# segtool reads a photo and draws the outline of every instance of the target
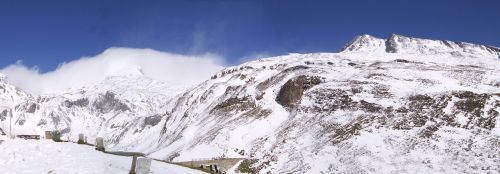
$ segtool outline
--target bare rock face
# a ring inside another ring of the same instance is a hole
[[[8,116],[9,110],[5,109],[4,109],[0,111],[0,121],[5,121]]]
[[[38,110],[40,106],[38,104],[34,103],[25,103],[21,104],[15,107],[16,110],[28,113],[34,113]]]
[[[316,85],[321,83],[321,79],[319,77],[313,76],[307,76],[303,75],[289,80],[284,84],[280,90],[276,99],[277,102],[286,108],[291,108],[295,106],[301,99],[304,92],[305,91]]]
[[[212,109],[211,113],[215,113],[216,111],[226,113],[232,111],[244,111],[249,110],[256,107],[255,103],[254,102],[251,98],[247,96],[248,97],[238,98],[230,98],[223,102],[217,105]]]
[[[128,106],[116,98],[114,93],[109,91],[108,91],[98,99],[98,100],[93,103],[93,106],[101,113],[107,113],[111,111],[125,111],[129,110]]]
[[[86,98],[82,98],[74,101],[66,100],[63,104],[69,108],[71,108],[75,106],[80,107],[87,107],[89,103],[89,100]]]
[[[149,125],[151,126],[155,126],[160,122],[162,117],[164,116],[162,115],[155,115],[147,117],[144,120],[143,128],[144,127]]]

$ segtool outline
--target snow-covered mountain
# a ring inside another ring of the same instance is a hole
[[[395,53],[406,54],[429,55],[450,55],[456,57],[485,57],[493,56],[500,59],[500,48],[490,46],[473,44],[464,42],[459,42],[443,40],[434,40],[414,38],[393,34],[389,39],[382,39],[367,35],[358,36],[341,49],[342,53],[356,52],[377,53]]]
[[[136,140],[141,138],[148,139],[147,135],[140,132],[150,129],[158,123],[165,113],[165,107],[174,96],[186,88],[181,85],[156,81],[139,73],[126,73],[119,76],[110,76],[98,84],[92,84],[76,89],[71,89],[60,95],[43,95],[39,96],[26,94],[6,83],[2,84],[7,90],[1,94],[5,100],[12,99],[9,105],[3,105],[5,109],[1,118],[1,128],[7,131],[10,121],[8,109],[12,109],[12,131],[16,134],[40,134],[47,130],[59,130],[63,135],[63,139],[77,139],[79,133],[84,133],[88,138],[89,142],[93,142],[95,137],[101,136],[106,138],[110,145],[117,144],[132,146],[138,144],[128,141],[132,136]]]
[[[459,42],[427,40],[394,35],[387,39],[379,39],[366,34],[354,39],[338,53],[293,54],[257,60],[225,69],[206,81],[193,87],[185,87],[158,82],[138,74],[110,77],[99,84],[71,90],[63,95],[53,96],[33,96],[17,91],[3,79],[2,84],[12,90],[0,94],[7,108],[12,106],[16,132],[58,129],[62,131],[64,137],[75,138],[78,133],[84,133],[90,137],[104,136],[109,148],[143,152],[152,157],[174,161],[183,161],[201,158],[224,157],[248,158],[239,165],[244,165],[259,173],[492,173],[500,171],[500,116],[500,48]],[[6,127],[8,119],[2,119],[1,128]]]

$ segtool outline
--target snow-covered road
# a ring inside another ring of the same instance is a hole
[[[10,140],[0,136],[0,173],[5,174],[29,174],[34,173],[38,174],[42,173],[61,174],[124,174],[129,172],[132,159],[131,157],[116,156],[107,154],[94,150],[94,147],[84,145],[80,145],[72,143],[56,143],[52,141],[44,140],[28,140],[20,139]],[[150,173],[159,174],[191,174],[204,173],[199,171],[161,162],[153,161],[151,167]]]

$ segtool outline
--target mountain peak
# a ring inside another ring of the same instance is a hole
[[[342,48],[341,52],[355,52],[359,51],[368,52],[378,51],[382,48],[384,47],[384,43],[385,41],[383,39],[377,38],[367,34],[357,36],[346,45]]]
[[[492,56],[500,59],[500,48],[490,46],[474,44],[463,42],[459,42],[444,40],[432,40],[428,39],[414,38],[396,34],[392,34],[388,39],[381,39],[366,34],[355,37],[355,38],[340,50],[344,53],[349,52],[376,52],[395,53],[418,54],[451,54],[457,56]]]

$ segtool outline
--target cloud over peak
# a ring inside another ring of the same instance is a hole
[[[101,81],[108,76],[133,75],[143,75],[157,80],[185,85],[193,85],[201,82],[207,79],[212,75],[223,68],[221,65],[223,62],[219,56],[212,54],[208,54],[192,56],[182,55],[158,51],[150,49],[124,48],[113,47],[106,50],[102,53],[92,57],[83,57],[77,60],[61,63],[56,70],[44,73],[40,72],[37,67],[26,67],[21,60],[0,70],[0,73],[7,75],[10,82],[24,90],[31,93],[40,94],[60,93],[69,88],[79,87],[91,83],[95,83]]]

